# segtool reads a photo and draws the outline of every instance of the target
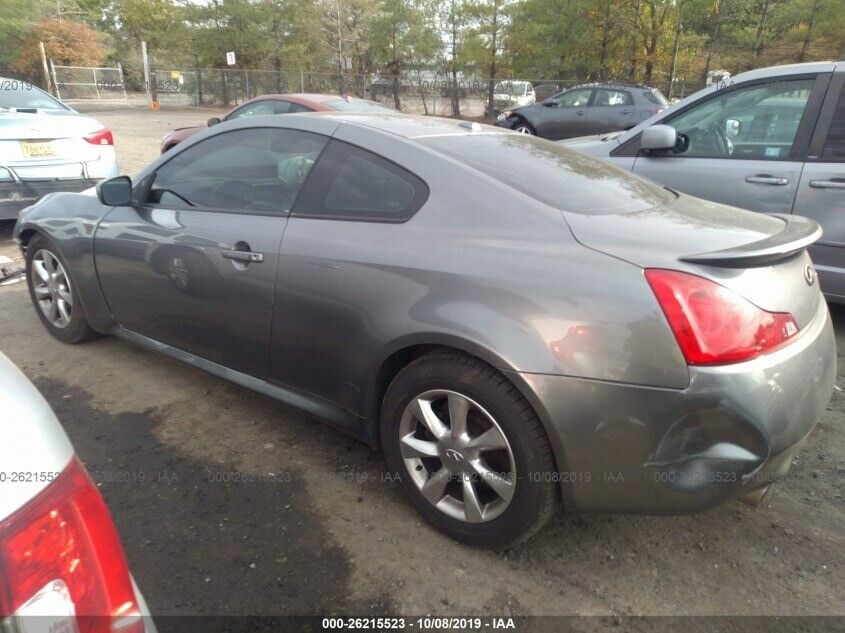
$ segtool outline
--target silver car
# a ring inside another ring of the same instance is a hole
[[[111,333],[305,410],[383,451],[407,498],[427,520],[456,539],[479,545],[506,546],[534,534],[552,514],[559,499],[572,510],[675,513],[696,512],[731,498],[758,494],[784,471],[830,400],[836,359],[831,321],[806,249],[820,234],[817,223],[797,216],[770,217],[686,197],[546,140],[475,123],[409,116],[326,113],[246,118],[204,130],[162,156],[137,175],[104,181],[94,194],[54,194],[22,212],[14,233],[26,256],[28,285],[36,313],[49,333],[68,344]]]
[[[74,451],[61,425],[40,393],[6,356],[0,353],[0,529],[0,628],[4,631],[123,631],[127,633],[155,633],[155,628],[143,597],[131,577],[117,532],[102,497]],[[75,620],[87,616],[98,616],[86,619],[80,628]]]
[[[95,185],[98,181],[118,175],[118,166],[111,132],[94,119],[83,116],[37,87],[24,81],[0,77],[0,219],[15,219],[19,210],[34,203],[43,195],[57,191],[81,191]]]
[[[822,290],[831,301],[845,302],[845,88],[845,62],[824,62],[765,68],[737,75],[700,91],[624,133],[563,141],[570,147],[605,160],[674,189],[709,200],[765,213],[802,214],[819,222],[825,234],[810,250],[821,280]]]

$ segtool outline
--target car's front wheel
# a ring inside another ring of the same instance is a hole
[[[53,244],[45,236],[37,235],[28,242],[26,254],[26,277],[32,302],[41,321],[53,336],[66,343],[79,343],[94,337],[95,333],[89,326],[84,314],[75,285],[72,281],[66,264]]]
[[[536,130],[528,122],[521,118],[514,127],[513,129],[517,132],[524,134],[532,135],[536,135]]]
[[[506,547],[527,539],[543,526],[552,515],[558,495],[554,479],[546,475],[554,470],[552,451],[544,430],[533,410],[518,391],[501,373],[480,360],[452,351],[427,353],[401,370],[387,390],[382,409],[382,442],[389,468],[400,475],[403,493],[428,521],[451,537],[469,544],[492,547]]]

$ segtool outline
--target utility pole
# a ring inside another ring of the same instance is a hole
[[[51,85],[50,73],[48,67],[47,60],[44,43],[39,41],[40,55],[41,53],[42,68],[44,76],[45,84],[45,88],[49,93],[54,94]]]

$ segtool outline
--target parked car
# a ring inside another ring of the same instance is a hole
[[[116,176],[119,172],[111,132],[93,118],[83,116],[37,87],[27,82],[14,79],[0,78],[0,219],[15,219],[19,210],[35,202],[46,193],[57,191],[80,191],[90,188],[102,179]]]
[[[800,213],[817,221],[824,229],[824,237],[810,249],[825,295],[834,302],[845,302],[845,88],[845,63],[822,62],[759,69],[731,77],[726,84],[713,85],[688,97],[623,134],[568,140],[568,146],[612,163],[680,191],[706,199],[765,213]]]
[[[155,633],[155,628],[143,597],[131,577],[119,538],[105,503],[48,404],[37,390],[6,356],[0,353],[0,481],[0,616],[4,631],[84,631],[108,633],[119,630],[128,633]]]
[[[534,88],[530,82],[518,80],[504,80],[496,83],[494,87],[494,108],[497,114],[506,109],[530,105],[534,103],[536,98]]]
[[[395,110],[374,101],[345,96],[309,93],[299,93],[295,94],[270,94],[252,98],[233,108],[221,117],[211,117],[206,124],[180,128],[167,132],[160,141],[161,153],[165,152],[196,133],[225,121],[231,121],[260,115],[331,111],[354,112],[374,112],[395,113]]]
[[[199,133],[142,170],[135,182],[124,176],[100,183],[96,195],[54,193],[22,213],[13,235],[24,251],[31,298],[44,327],[59,340],[77,344],[95,333],[113,334],[304,409],[383,451],[407,498],[428,521],[456,539],[479,545],[506,546],[534,534],[553,513],[559,493],[570,510],[693,513],[732,498],[758,494],[783,471],[830,401],[837,357],[831,321],[805,249],[820,235],[817,223],[797,216],[775,217],[739,210],[678,194],[552,142],[474,123],[425,116],[327,114],[244,118]],[[163,258],[181,260],[171,273]]]
[[[595,83],[575,86],[532,105],[507,109],[498,116],[496,125],[526,134],[535,135],[554,140],[626,129],[630,128],[664,109],[668,102],[658,90],[641,85],[625,84],[602,84]]]

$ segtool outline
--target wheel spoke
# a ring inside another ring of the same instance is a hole
[[[464,508],[466,520],[470,522],[479,522],[483,520],[483,513],[474,483],[471,476],[463,475],[462,481],[464,504]]]
[[[45,267],[48,273],[52,274],[56,272],[56,261],[54,257],[50,254],[45,252],[43,259]]]
[[[466,433],[467,417],[470,408],[470,404],[468,400],[459,394],[448,394],[448,405],[452,437],[459,437]]]
[[[493,426],[482,434],[470,440],[467,446],[481,451],[488,450],[495,450],[507,448],[507,442],[503,434],[497,427]]]
[[[64,325],[68,324],[71,318],[70,313],[70,308],[66,301],[62,299],[58,299],[56,302],[58,308],[59,316],[59,321]]]
[[[446,487],[451,477],[450,473],[445,467],[441,467],[438,471],[431,475],[422,486],[421,491],[424,497],[435,506],[444,496]]]
[[[37,286],[33,286],[33,290],[37,298],[41,298],[42,299],[48,297],[50,294],[49,288],[44,285]]]
[[[58,306],[58,301],[54,300],[51,300],[49,310],[49,317],[50,321],[55,324],[59,321],[60,317]]]
[[[499,496],[506,501],[510,501],[513,495],[514,489],[514,485],[512,481],[504,478],[499,474],[489,469],[480,459],[472,463],[473,467],[480,477],[482,481],[488,485]]]
[[[58,293],[59,297],[70,306],[74,305],[73,304],[72,296],[71,292],[67,289],[59,286]]]
[[[47,282],[49,278],[49,273],[46,268],[44,261],[40,259],[34,259],[32,262],[32,266],[36,273],[42,281]]]
[[[434,442],[419,439],[410,434],[405,436],[401,440],[401,449],[403,457],[407,458],[416,457],[420,458],[427,457],[439,457],[438,445]]]
[[[435,438],[441,438],[448,433],[448,429],[436,415],[431,406],[431,401],[420,398],[417,398],[412,404],[411,411],[415,418],[425,425]]]

